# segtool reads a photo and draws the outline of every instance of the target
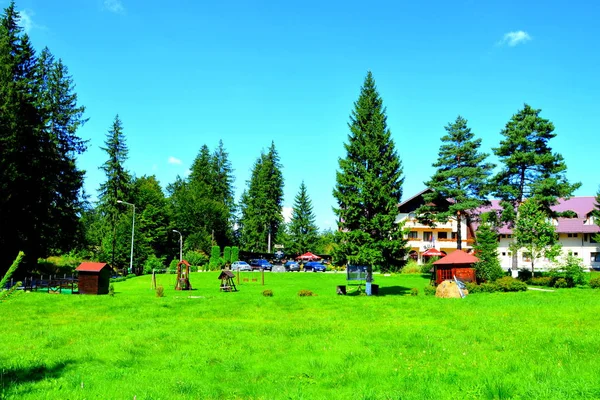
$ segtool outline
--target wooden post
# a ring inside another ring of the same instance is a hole
[[[156,280],[155,271],[153,268],[152,276],[151,287],[152,289],[156,289]]]
[[[261,274],[262,286],[264,286],[264,268],[261,268]]]
[[[239,282],[241,271],[241,269],[238,269],[237,274],[237,284],[239,285],[240,282]]]

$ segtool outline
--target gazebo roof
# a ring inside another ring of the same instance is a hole
[[[463,264],[472,264],[480,261],[478,258],[471,254],[466,253],[462,250],[456,250],[439,260],[432,263],[435,265],[440,265]]]
[[[300,259],[315,260],[320,259],[322,258],[310,252],[307,252],[297,257],[296,259]]]
[[[78,271],[94,272],[98,272],[102,270],[104,267],[108,265],[107,263],[93,262],[83,262],[75,269]]]

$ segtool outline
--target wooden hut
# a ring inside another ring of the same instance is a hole
[[[78,272],[78,290],[80,294],[108,294],[111,274],[113,269],[106,263],[92,262],[82,262],[76,269]]]
[[[476,281],[476,273],[473,264],[479,261],[478,258],[461,250],[457,250],[433,263],[434,267],[435,282],[436,286],[445,280],[450,280],[455,277],[463,281],[472,282]]]

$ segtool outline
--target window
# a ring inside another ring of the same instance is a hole
[[[576,233],[569,233],[566,235],[570,238],[577,238],[578,236],[578,234]]]
[[[438,232],[437,236],[439,240],[440,239],[447,239],[447,232]]]
[[[408,239],[417,239],[418,237],[418,232],[416,231],[410,231],[408,234]]]
[[[430,241],[430,243],[433,239],[433,233],[429,231],[430,232],[423,232],[423,240],[426,241]]]
[[[452,232],[451,234],[451,238],[455,240],[457,239],[457,232]]]
[[[511,238],[512,238],[512,234],[502,234],[501,237],[503,238],[508,238],[506,239]]]
[[[502,256],[506,256],[506,252],[502,252]]]
[[[590,234],[590,243],[599,243],[596,240],[596,234]]]
[[[574,256],[578,256],[578,252],[574,252],[573,254]]]
[[[600,253],[598,252],[592,252],[591,255],[591,262],[600,262]]]

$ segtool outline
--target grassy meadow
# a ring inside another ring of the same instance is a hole
[[[192,273],[193,291],[175,292],[175,275],[157,275],[158,284],[165,286],[165,297],[157,298],[147,275],[115,283],[116,296],[59,295],[43,293],[23,293],[0,305],[2,320],[2,340],[0,344],[0,399],[417,399],[547,399],[600,398],[600,290],[587,289],[563,289],[552,292],[480,293],[461,299],[440,299],[422,294],[428,280],[419,275],[378,276],[381,296],[335,295],[335,285],[345,284],[345,274],[285,273],[265,273],[265,286],[261,286],[260,273],[242,272],[242,276],[259,280],[240,283],[238,293],[219,293],[218,273]],[[299,289],[313,290],[315,297],[297,297]],[[263,297],[262,290],[273,289],[274,297]],[[419,288],[419,296],[409,296],[412,287]]]

